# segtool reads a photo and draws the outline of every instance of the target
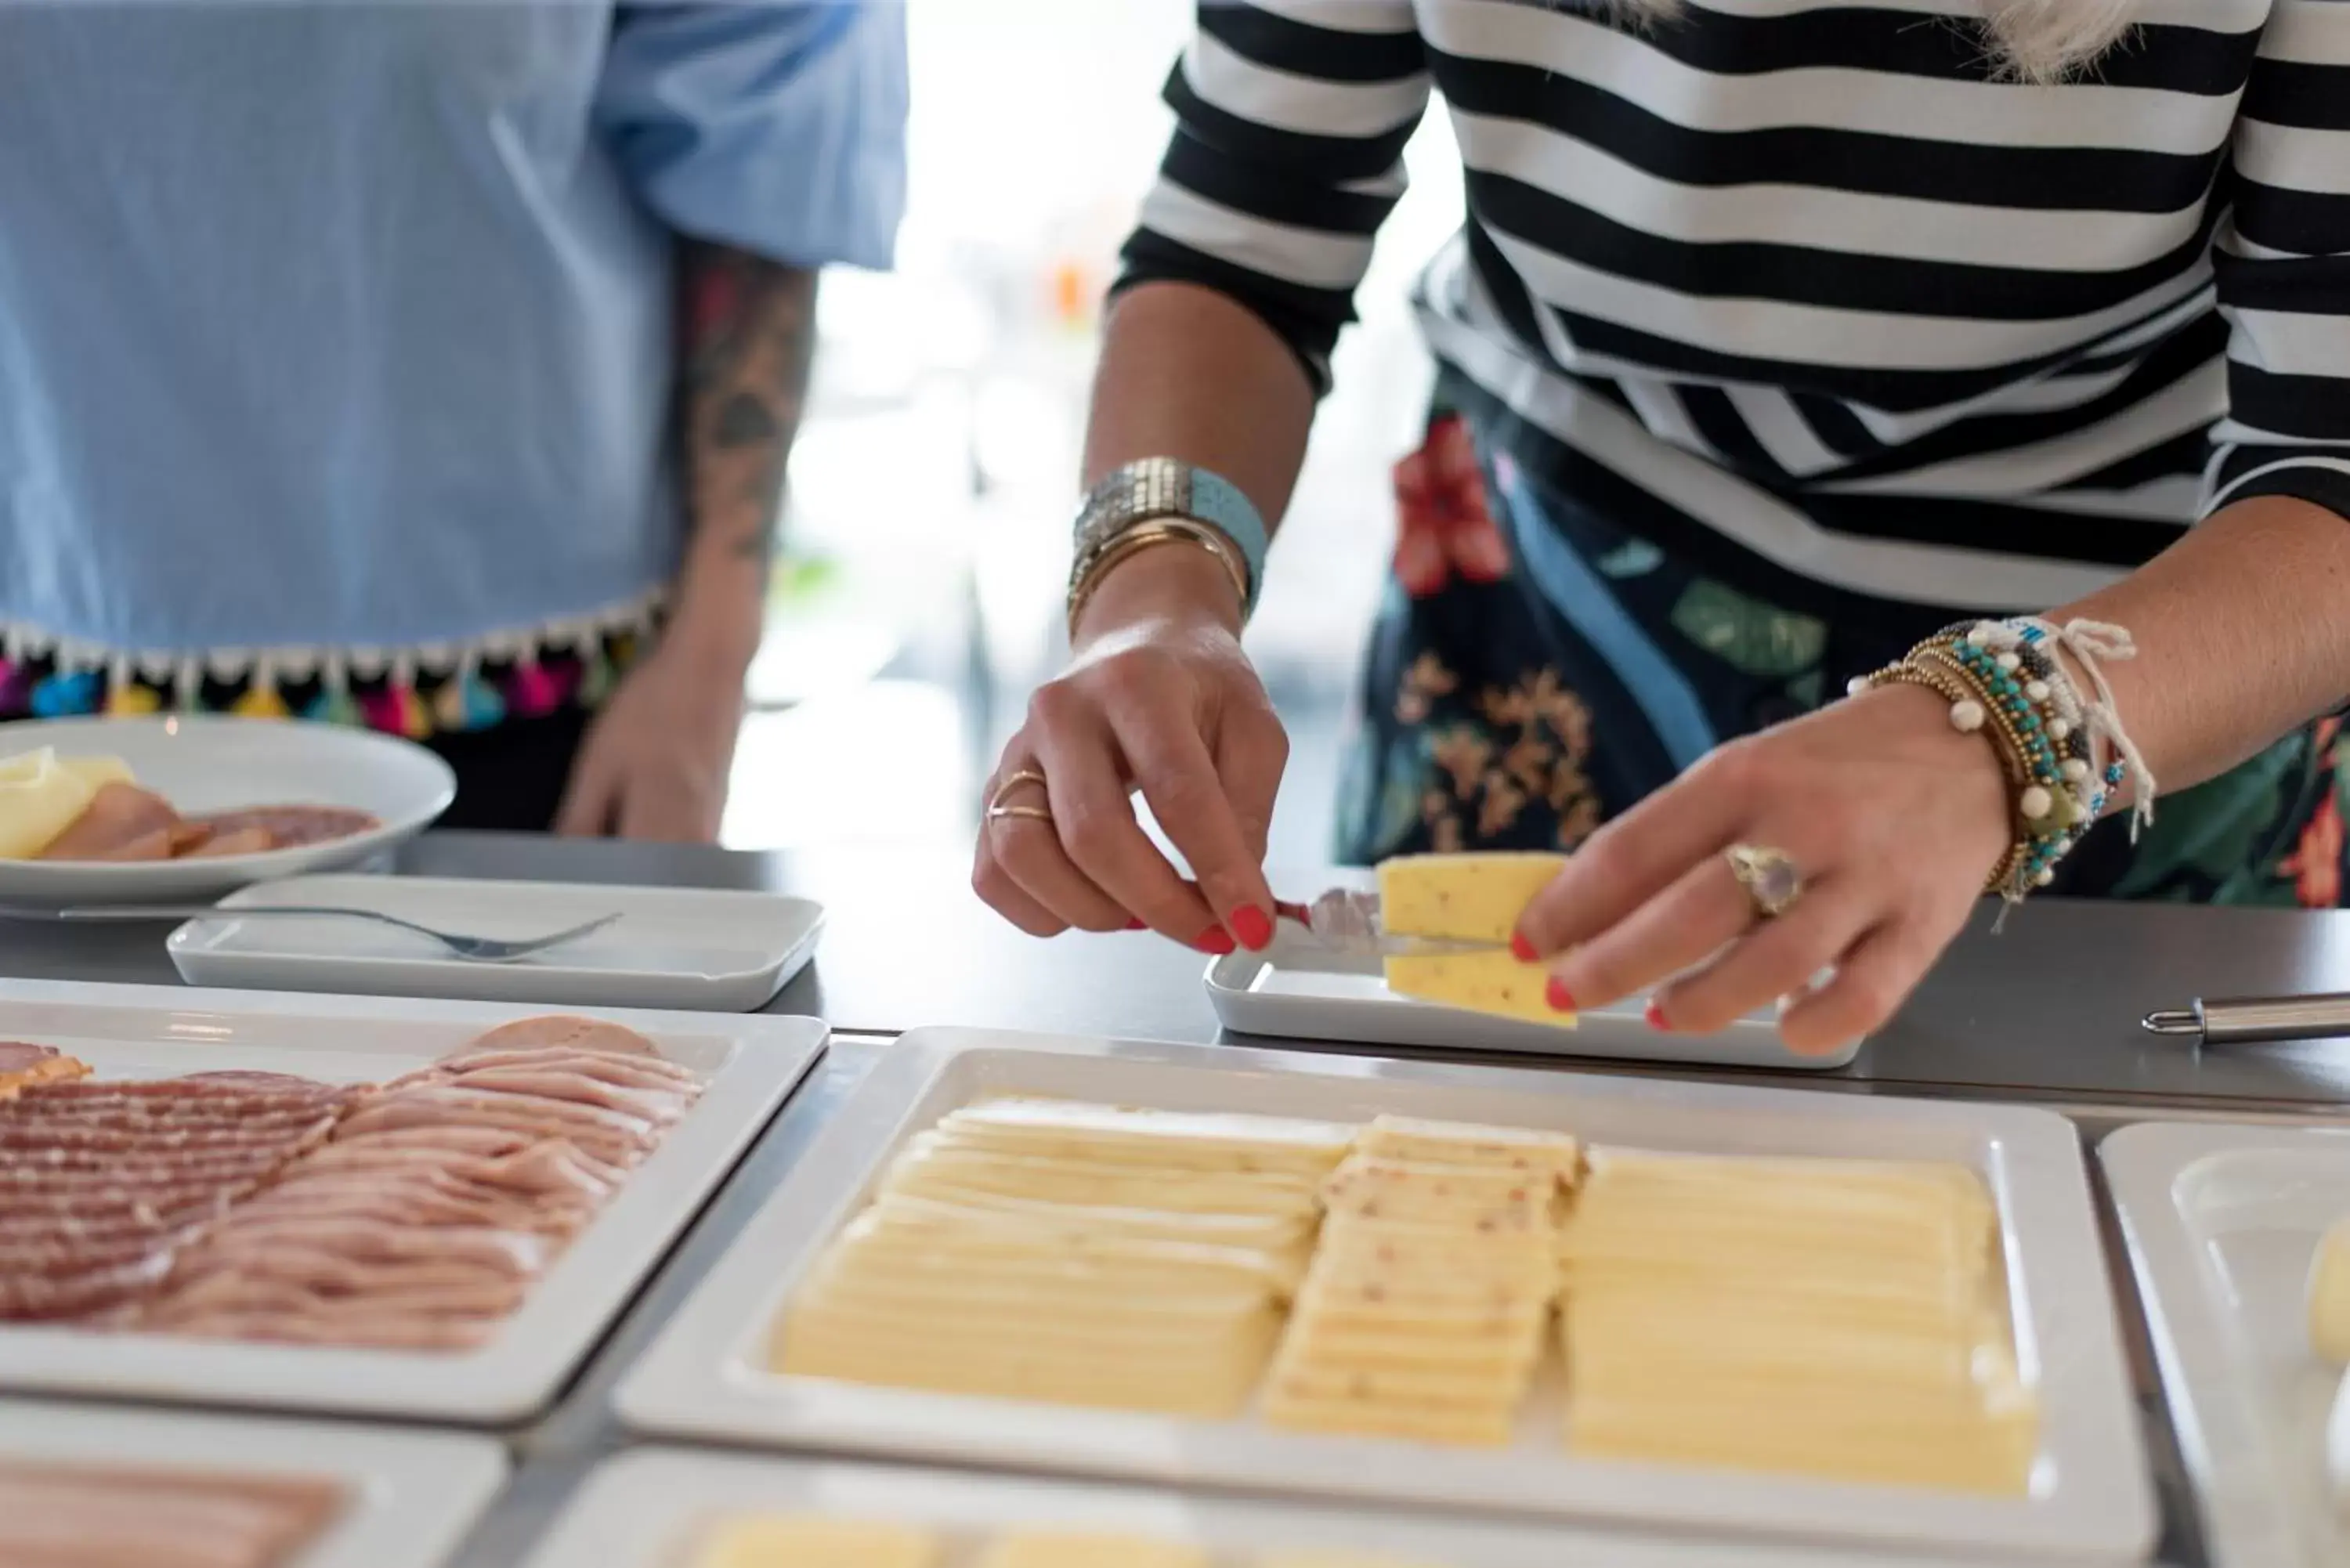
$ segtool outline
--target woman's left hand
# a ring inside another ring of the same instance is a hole
[[[739,659],[703,653],[683,639],[666,639],[624,678],[592,722],[576,762],[555,828],[563,835],[683,843],[715,843],[726,802],[732,764],[743,713],[743,666]]]
[[[1686,774],[1595,835],[1522,917],[1520,934],[1553,968],[1555,1000],[1587,1011],[1656,987],[1650,1023],[1673,1032],[1716,1033],[1758,1009],[1782,1004],[1781,1034],[1794,1052],[1824,1054],[1884,1025],[1965,923],[1990,873],[2012,843],[2008,789],[1997,755],[1983,735],[1955,731],[1945,701],[1928,690],[1898,686],[1875,691],[1717,750]],[[1738,844],[1776,850],[1791,857],[1803,880],[1799,897],[1777,918],[1763,918],[1725,857]]]

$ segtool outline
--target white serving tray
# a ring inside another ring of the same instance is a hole
[[[314,1545],[296,1557],[287,1568],[440,1568],[504,1485],[507,1465],[501,1447],[486,1438],[398,1430],[354,1424],[305,1422],[0,1400],[0,1465],[11,1459],[101,1469],[110,1467],[309,1479],[344,1484],[347,1509]]]
[[[918,1031],[895,1044],[620,1386],[618,1409],[637,1428],[669,1435],[1311,1495],[1338,1495],[1694,1530],[1732,1530],[1879,1542],[1908,1548],[2137,1560],[2150,1549],[2157,1518],[2076,1134],[2062,1117],[2033,1109],[1197,1046],[1128,1044],[968,1031]],[[2001,1208],[2021,1365],[2043,1406],[2043,1446],[2030,1497],[2021,1501],[1575,1459],[1560,1444],[1555,1414],[1533,1413],[1517,1446],[1496,1452],[1283,1432],[1249,1419],[1221,1423],[944,1395],[775,1375],[764,1368],[764,1343],[790,1293],[903,1141],[959,1105],[1003,1092],[1050,1094],[1118,1104],[1361,1120],[1381,1112],[1562,1128],[1596,1139],[1670,1149],[1950,1159],[1981,1171]]]
[[[2304,1292],[2309,1264],[2324,1229],[2350,1210],[2350,1130],[2150,1122],[2124,1128],[2105,1138],[2098,1150],[2135,1270],[2182,1455],[2197,1496],[2213,1568],[2310,1568],[2350,1561],[2350,1527],[2330,1507],[2325,1471],[2325,1421],[2341,1376],[2309,1349]]]
[[[0,1323],[0,1389],[495,1423],[526,1418],[544,1407],[663,1257],[822,1052],[826,1029],[817,1020],[598,1010],[655,1040],[667,1057],[705,1074],[709,1089],[534,1288],[500,1333],[475,1351],[442,1353],[284,1345]],[[0,981],[0,1037],[53,1044],[89,1063],[99,1076],[164,1075],[218,1069],[279,1070],[334,1082],[382,1081],[427,1064],[495,1024],[541,1011],[499,1004],[188,991],[182,989]]]
[[[1824,1056],[1791,1052],[1780,1038],[1775,1016],[1762,1012],[1711,1035],[1659,1033],[1644,1022],[1645,997],[1580,1014],[1575,1028],[1561,1028],[1442,1006],[1394,994],[1383,984],[1378,960],[1337,953],[1284,925],[1271,948],[1261,953],[1239,952],[1211,961],[1206,972],[1206,989],[1221,1023],[1233,1032],[1271,1037],[1430,1049],[1826,1071],[1846,1065],[1859,1053],[1859,1042]]]
[[[1313,1505],[839,1461],[798,1460],[651,1448],[608,1460],[594,1471],[522,1568],[678,1568],[696,1532],[730,1514],[771,1511],[911,1525],[938,1532],[961,1544],[1016,1529],[1111,1532],[1198,1545],[1235,1563],[1268,1550],[1347,1550],[1422,1568],[1936,1568],[1931,1560],[1626,1534],[1327,1504]]]
[[[130,767],[140,783],[188,815],[279,804],[335,805],[369,812],[381,826],[366,833],[311,845],[247,855],[114,863],[0,860],[0,902],[38,907],[208,898],[263,879],[367,864],[423,831],[449,807],[456,793],[454,774],[436,753],[403,739],[361,729],[319,723],[204,716],[16,721],[0,727],[0,758],[52,746],[63,755],[116,755]]]
[[[249,888],[222,901],[223,909],[291,904],[365,909],[473,936],[525,939],[617,912],[621,920],[573,944],[515,962],[492,964],[454,959],[426,939],[371,922],[330,919],[201,919],[182,925],[170,936],[166,950],[189,984],[546,1003],[579,1007],[630,1007],[747,1012],[764,1006],[813,957],[825,919],[821,905],[761,892],[346,875],[296,877]]]

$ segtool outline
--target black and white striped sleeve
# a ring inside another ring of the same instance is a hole
[[[2222,233],[2216,262],[2220,303],[2230,325],[2229,418],[2218,428],[2212,508],[2259,495],[2303,498],[2350,517],[2350,0],[2278,0],[2243,104],[2233,151],[2237,189],[2231,224]]]
[[[1217,289],[1251,309],[1292,346],[1319,390],[1327,389],[1329,357],[1343,327],[1354,318],[1353,296],[1370,263],[1376,233],[1405,190],[1402,153],[1427,108],[1430,79],[1410,0],[1200,0],[1196,34],[1170,77],[1165,95],[1179,125],[1126,251],[1120,286],[1175,279]]]

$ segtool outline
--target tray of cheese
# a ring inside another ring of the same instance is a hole
[[[2350,1334],[2350,1129],[2210,1123],[2137,1124],[2107,1136],[2098,1151],[2129,1254],[2213,1568],[2316,1568],[2350,1560],[2350,1399],[2344,1397]]]
[[[2132,1560],[2150,1548],[2154,1511],[2077,1139],[2063,1118],[2028,1109],[988,1032],[922,1031],[900,1040],[681,1310],[619,1391],[622,1418],[650,1433],[1316,1496],[1469,1507],[1618,1525],[1756,1532],[1820,1542]]]
[[[483,1003],[0,981],[0,1390],[494,1422],[527,1417],[548,1403],[824,1049],[819,1021],[606,1010],[588,1019]]]
[[[1846,1066],[1858,1054],[1860,1042],[1825,1054],[1798,1055],[1780,1040],[1774,1012],[1758,1012],[1717,1033],[1659,1033],[1645,1022],[1646,997],[1635,997],[1568,1017],[1553,1012],[1544,998],[1544,970],[1517,961],[1506,946],[1521,911],[1565,862],[1562,857],[1531,852],[1409,857],[1388,862],[1377,872],[1379,901],[1388,934],[1489,945],[1485,950],[1383,957],[1343,950],[1284,920],[1269,949],[1219,957],[1206,970],[1205,988],[1222,1023],[1234,1032],[1260,1036],[1412,1048],[1820,1070]]]
[[[644,1448],[602,1463],[588,1479],[521,1568],[1558,1568],[1561,1563],[1605,1564],[1607,1568],[1938,1568],[1932,1559],[1645,1535],[1373,1508],[1265,1501],[1090,1482],[975,1475],[926,1468]]]

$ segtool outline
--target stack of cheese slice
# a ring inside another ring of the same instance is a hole
[[[1979,1178],[1959,1166],[1837,1160],[1705,1158],[1596,1149],[1562,1244],[1572,1450],[1596,1457],[1813,1473],[1831,1478],[2014,1494],[2025,1490],[2037,1442],[2034,1407],[2018,1375],[1997,1248],[1997,1214]]]
[[[843,1521],[809,1516],[762,1515],[732,1519],[710,1532],[691,1561],[692,1568],[943,1568],[948,1559],[943,1541],[930,1532],[899,1524]]]
[[[1557,1226],[1579,1162],[1575,1141],[1563,1134],[1382,1119],[1367,1130],[1355,1152],[1326,1183],[1323,1233],[1274,1368],[1265,1405],[1266,1419],[1292,1428],[1481,1444],[1506,1444],[1544,1347],[1556,1286]]]
[[[875,1202],[849,1224],[818,1263],[781,1322],[774,1364],[786,1373],[971,1394],[1216,1417],[1239,1414],[1258,1384],[1315,1238],[1319,1186],[1350,1146],[1352,1127],[1248,1116],[1144,1111],[1045,1100],[996,1100],[962,1108],[911,1143],[889,1170]]]
[[[1565,1027],[1575,1020],[1549,1005],[1545,968],[1519,961],[1508,947],[1528,904],[1565,866],[1565,857],[1547,853],[1491,852],[1399,857],[1378,867],[1381,929],[1385,935],[1488,945],[1481,951],[1391,954],[1384,961],[1384,981],[1395,993],[1482,1012]]]

